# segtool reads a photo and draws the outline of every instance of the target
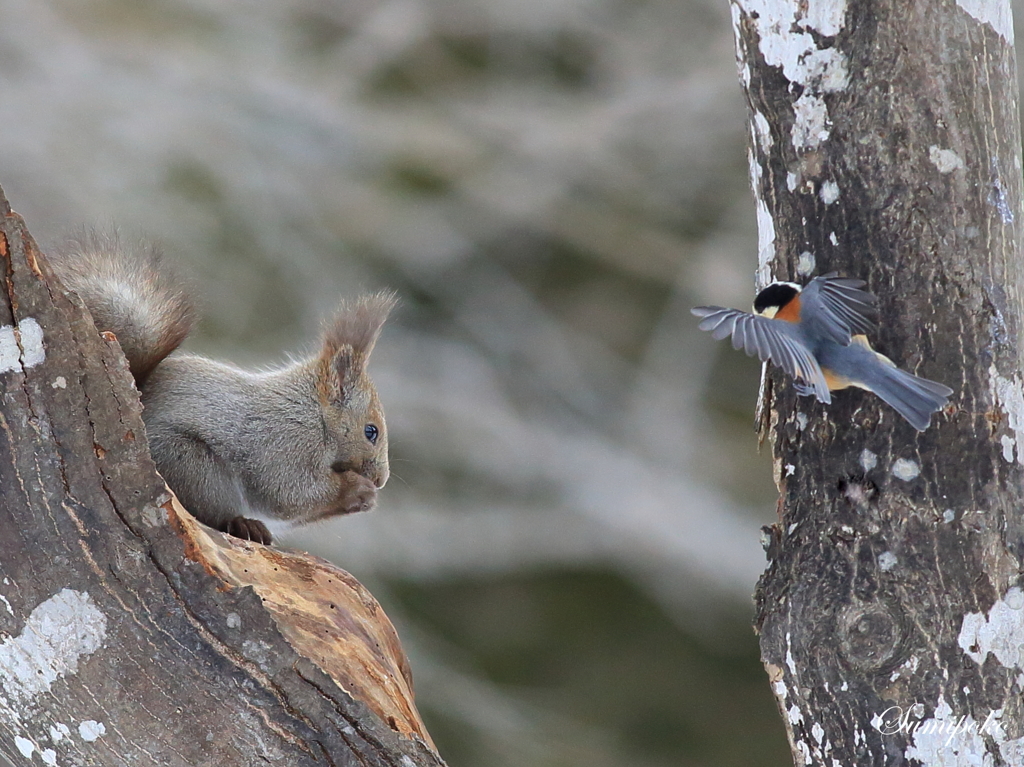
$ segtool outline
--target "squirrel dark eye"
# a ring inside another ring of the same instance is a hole
[[[367,440],[372,444],[376,444],[379,437],[379,430],[377,426],[373,424],[367,424],[364,428],[364,434]]]

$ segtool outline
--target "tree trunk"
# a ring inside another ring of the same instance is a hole
[[[22,223],[0,192],[0,453],[0,615],[0,752],[15,764],[74,765],[217,765],[441,765],[413,704],[408,665],[392,626],[372,597],[348,574],[317,558],[240,541],[203,528],[172,499],[149,457],[138,395],[116,341],[99,335],[79,302],[64,294]]]
[[[873,345],[904,368],[955,388],[950,405],[920,434],[871,394],[855,389],[836,393],[830,406],[796,396],[789,381],[772,373],[771,433],[780,498],[779,521],[766,537],[769,563],[755,594],[762,654],[798,764],[853,765],[1024,764],[1024,596],[1021,591],[1024,394],[1021,372],[1022,266],[1020,241],[1021,161],[1013,35],[1008,0],[983,2],[924,0],[732,0],[740,74],[751,109],[751,171],[760,229],[760,284],[773,278],[798,281],[832,271],[865,279],[879,298],[882,324]]]

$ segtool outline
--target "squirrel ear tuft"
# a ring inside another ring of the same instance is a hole
[[[324,397],[331,402],[343,402],[350,397],[364,375],[367,362],[387,317],[397,303],[395,292],[387,291],[361,297],[354,302],[344,304],[326,329],[320,359],[322,364],[326,365],[326,373],[321,376]]]
[[[354,386],[362,373],[363,365],[351,346],[344,345],[334,351],[333,355],[321,360],[320,364],[325,366],[322,373],[318,377],[320,383],[321,393],[325,400],[330,403],[340,404],[347,400],[351,394]]]
[[[332,357],[345,346],[350,347],[355,357],[354,363],[363,365],[372,351],[386,319],[399,300],[393,291],[384,291],[376,294],[365,295],[352,302],[343,304],[326,330],[324,338],[324,352]]]

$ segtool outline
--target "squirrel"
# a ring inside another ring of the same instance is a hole
[[[89,233],[70,241],[49,258],[59,279],[83,300],[98,329],[116,335],[141,395],[144,422],[151,454],[161,475],[189,511],[203,523],[234,536],[264,544],[273,542],[267,523],[300,524],[370,509],[389,476],[387,429],[377,392],[365,368],[386,319],[398,300],[392,291],[363,296],[342,306],[323,333],[317,353],[268,371],[253,372],[194,354],[175,352],[196,324],[196,310],[185,286],[163,262],[159,249],[143,243],[123,243],[116,234]]]

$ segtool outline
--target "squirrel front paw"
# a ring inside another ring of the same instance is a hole
[[[341,492],[335,505],[335,514],[351,514],[370,510],[375,504],[377,496],[377,488],[371,479],[350,470],[342,473],[341,477],[343,482]]]
[[[272,542],[272,536],[265,524],[257,520],[238,516],[228,521],[224,526],[223,532],[238,538],[251,541],[269,546]]]

